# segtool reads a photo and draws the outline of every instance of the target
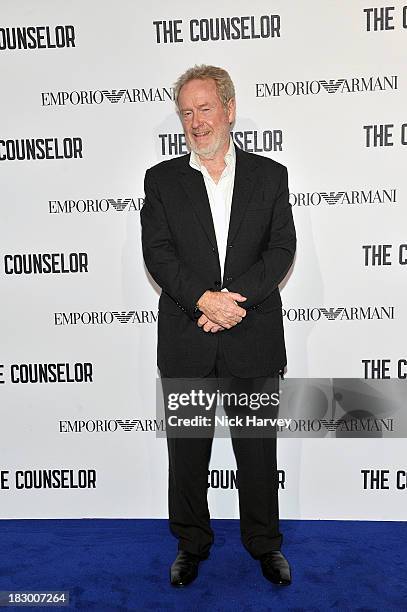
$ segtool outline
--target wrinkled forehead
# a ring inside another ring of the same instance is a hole
[[[187,82],[181,87],[178,98],[178,103],[180,108],[191,105],[198,106],[210,102],[220,101],[215,82],[212,78],[208,78],[206,79],[194,79]]]

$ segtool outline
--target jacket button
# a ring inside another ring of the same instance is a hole
[[[212,247],[212,251],[215,252],[216,251],[215,247]]]
[[[229,247],[227,248],[231,248],[234,246],[231,244],[227,246]]]
[[[227,276],[226,281],[232,281],[232,277],[228,277]]]
[[[221,282],[216,280],[215,282],[214,280],[214,285],[218,287],[219,286],[221,286]]]

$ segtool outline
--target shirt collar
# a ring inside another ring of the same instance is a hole
[[[226,153],[224,158],[226,165],[228,168],[234,164],[236,160],[236,155],[235,146],[232,137],[230,137],[229,147]],[[196,151],[191,150],[189,165],[194,168],[200,171],[204,170],[206,166],[202,166],[199,156],[194,152]]]

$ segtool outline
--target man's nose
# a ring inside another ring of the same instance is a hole
[[[193,113],[192,122],[192,128],[194,129],[198,128],[201,124],[202,123],[202,119],[201,115],[199,111]]]

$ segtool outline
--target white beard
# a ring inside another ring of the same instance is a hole
[[[225,131],[220,133],[213,143],[209,145],[200,147],[191,142],[188,137],[186,137],[187,143],[189,148],[196,153],[200,157],[209,159],[213,157],[216,152],[220,149],[225,142],[229,141],[230,135],[229,125],[225,130]]]

